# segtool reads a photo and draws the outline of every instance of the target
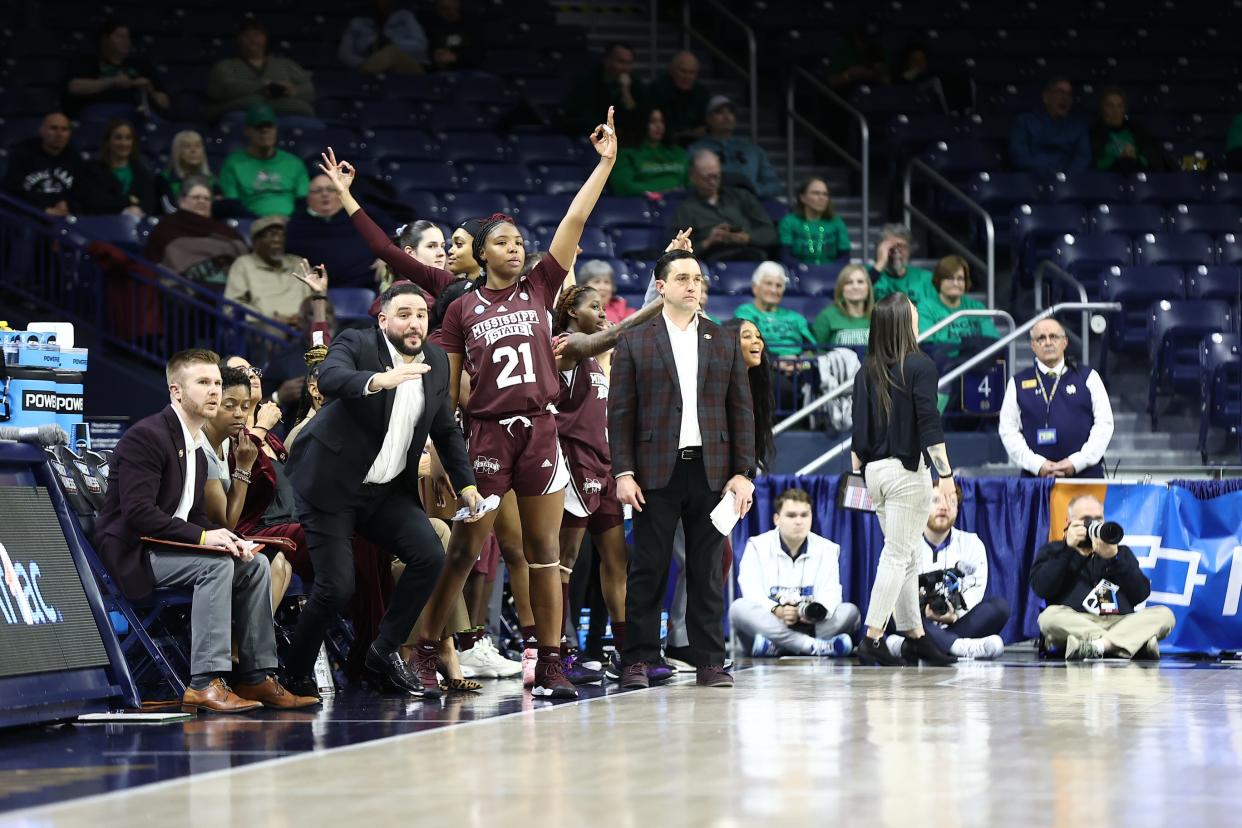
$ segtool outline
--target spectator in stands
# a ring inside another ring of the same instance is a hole
[[[77,209],[85,166],[79,155],[70,145],[72,126],[68,118],[61,112],[51,112],[43,118],[37,136],[17,143],[10,149],[5,179],[4,190],[14,197],[52,216],[63,217]]]
[[[927,42],[917,38],[904,46],[897,60],[892,78],[894,84],[915,86],[921,91],[933,97],[945,112],[972,112],[975,104],[975,86],[964,64],[959,61],[950,61],[943,58],[934,59]]]
[[[242,236],[234,229],[212,217],[213,196],[209,180],[200,176],[189,176],[182,183],[178,211],[161,218],[150,234],[144,252],[145,257],[201,285],[223,292],[229,271],[236,259],[247,254],[248,249]]]
[[[1010,153],[1012,162],[1017,169],[1039,172],[1076,172],[1088,170],[1091,160],[1091,151],[1087,126],[1082,120],[1071,115],[1074,91],[1071,81],[1063,76],[1054,76],[1047,81],[1042,90],[1043,111],[1018,115],[1010,134]]]
[[[81,192],[81,211],[87,214],[110,214],[123,213],[138,218],[160,212],[155,177],[142,161],[136,150],[136,134],[132,124],[125,120],[113,119],[106,124],[98,159],[88,164]]]
[[[67,74],[66,105],[72,115],[88,115],[92,105],[130,106],[133,111],[126,114],[131,117],[139,112],[149,113],[153,110],[165,115],[172,108],[169,95],[158,88],[158,77],[154,66],[148,60],[131,56],[131,36],[127,23],[110,18],[99,27],[98,46],[96,53],[81,57],[70,65]],[[107,114],[119,114],[114,111]]]
[[[303,323],[299,311],[303,300],[313,293],[306,284],[293,275],[301,269],[301,258],[285,252],[285,219],[281,216],[265,216],[252,223],[251,232],[253,252],[237,258],[230,268],[225,289],[225,298],[245,304],[259,313],[292,327],[298,327]]]
[[[256,103],[248,108],[245,118],[245,131],[248,141],[248,147],[233,152],[225,160],[220,173],[221,191],[226,198],[239,200],[245,209],[253,216],[279,215],[287,217],[293,214],[296,200],[308,196],[309,180],[305,165],[295,155],[277,148],[278,132],[275,113],[268,104]]]
[[[778,224],[778,233],[783,250],[791,257],[803,263],[815,265],[825,264],[848,256],[851,250],[851,241],[844,221],[835,213],[826,180],[812,176],[803,182],[798,191],[797,202]]]
[[[974,659],[993,659],[1003,654],[1004,644],[999,634],[1010,616],[1010,603],[1002,596],[985,597],[988,579],[987,551],[978,535],[955,528],[961,496],[959,485],[956,494],[947,498],[939,489],[934,489],[919,559],[920,593],[924,616],[923,630],[943,651],[959,658]],[[886,640],[889,652],[917,665],[917,657],[910,652],[906,637],[891,634]],[[932,583],[943,586],[953,583],[956,587],[940,594],[947,607],[932,600],[937,590],[925,588]]]
[[[653,196],[685,188],[689,159],[688,151],[671,143],[668,139],[665,117],[661,109],[655,108],[648,113],[643,136],[636,140],[626,140],[619,152],[617,162],[609,180],[609,188],[618,196]]]
[[[959,256],[952,255],[941,258],[932,274],[932,284],[935,291],[920,298],[918,305],[920,334],[960,310],[985,310],[987,305],[964,294],[973,288],[968,261]],[[961,318],[927,338],[924,342],[946,346],[946,356],[958,357],[963,340],[983,338],[997,340],[999,334],[992,320],[985,317]]]
[[[427,36],[413,12],[407,9],[394,8],[393,0],[370,0],[370,14],[352,18],[342,36],[338,51],[339,58],[345,65],[369,74],[393,74],[422,75],[429,61]]]
[[[600,297],[608,324],[617,324],[635,313],[635,309],[630,307],[624,297],[616,295],[613,268],[607,261],[598,259],[584,261],[577,269],[577,277],[580,283],[595,290]]]
[[[1127,113],[1127,99],[1124,92],[1118,87],[1108,87],[1101,91],[1099,118],[1091,127],[1090,136],[1093,165],[1097,169],[1127,174],[1142,171],[1164,172],[1173,170],[1173,166],[1160,142],[1141,126],[1130,119]]]
[[[692,156],[701,150],[711,150],[721,158],[724,181],[731,186],[746,187],[761,198],[772,198],[784,193],[784,186],[763,149],[748,139],[735,136],[736,124],[736,111],[732,100],[722,94],[711,97],[706,110],[706,135],[689,148]]]
[[[577,74],[568,91],[564,105],[563,128],[576,137],[589,132],[598,124],[599,113],[614,105],[618,122],[634,115],[638,105],[636,98],[637,90],[632,75],[634,60],[634,51],[628,44],[613,42],[606,46],[600,64]]]
[[[999,435],[1012,463],[1023,470],[1023,476],[1100,478],[1104,476],[1103,457],[1113,433],[1114,423],[1110,399],[1098,373],[1089,367],[1071,364],[1064,356],[1068,342],[1063,326],[1053,318],[1040,320],[1030,331],[1031,346],[1036,358],[1035,366],[1014,374],[1008,382],[1000,414]]]
[[[169,204],[177,204],[181,198],[183,182],[190,176],[205,177],[214,195],[219,185],[218,178],[211,171],[202,136],[194,130],[181,130],[174,135],[170,148],[168,166],[161,175],[163,193]]]
[[[770,353],[778,357],[795,356],[816,345],[816,340],[810,329],[806,318],[800,313],[780,306],[788,284],[788,276],[783,266],[773,261],[764,261],[758,265],[752,276],[752,291],[755,298],[753,303],[740,306],[735,313],[735,318],[745,319],[755,324]]]
[[[854,647],[850,635],[860,626],[861,614],[856,606],[843,600],[839,569],[840,545],[811,531],[813,509],[810,496],[803,489],[786,489],[775,501],[774,528],[749,539],[739,564],[738,577],[741,596],[730,605],[729,619],[751,656],[807,655],[837,657],[847,656]]]
[[[1069,503],[1064,540],[1049,543],[1039,550],[1030,571],[1031,590],[1048,604],[1037,620],[1048,647],[1064,650],[1065,660],[1116,658],[1154,660],[1160,658],[1159,642],[1171,632],[1177,620],[1166,605],[1135,609],[1151,595],[1151,584],[1129,547],[1088,538],[1085,521],[1104,521],[1104,506],[1092,495],[1083,493]]]
[[[722,186],[720,157],[709,149],[693,153],[690,174],[691,192],[675,212],[671,226],[672,233],[687,227],[692,228],[696,252],[702,259],[709,261],[736,260],[763,260],[777,245],[777,233],[771,219],[757,198],[749,190]]]
[[[871,313],[875,302],[872,284],[865,267],[858,264],[851,264],[842,269],[837,278],[834,290],[834,300],[816,318],[812,326],[812,331],[817,342],[823,346],[866,347],[869,335]]]
[[[874,284],[874,294],[877,302],[893,293],[903,293],[917,306],[924,298],[935,293],[932,283],[932,274],[929,270],[909,265],[909,259],[913,244],[909,229],[902,223],[885,224],[881,229],[881,238],[877,248],[876,259],[869,271]]]
[[[467,23],[463,18],[460,0],[437,0],[426,19],[425,25],[432,64],[438,70],[450,71],[477,68],[483,63],[484,45],[478,34],[478,26]]]
[[[245,112],[257,104],[263,104],[280,116],[299,116],[314,120],[314,91],[309,72],[289,58],[270,57],[267,52],[267,32],[255,17],[246,17],[240,25],[237,36],[238,56],[221,60],[212,67],[208,80],[206,109],[209,119],[216,120],[229,113]]]
[[[881,42],[878,23],[871,19],[863,19],[852,26],[844,37],[835,44],[829,55],[828,65],[831,70],[828,79],[829,85],[840,92],[847,92],[860,84],[883,85],[889,83],[887,62]]]
[[[192,588],[190,682],[181,700],[184,709],[237,713],[261,707],[294,708],[316,704],[317,698],[292,696],[272,676],[278,665],[271,613],[269,564],[264,556],[255,554],[233,531],[218,527],[206,516],[203,506],[207,467],[202,430],[205,422],[216,415],[221,399],[218,356],[211,351],[195,350],[175,353],[165,368],[172,403],[162,411],[131,426],[115,448],[104,505],[97,520],[93,543],[105,565],[128,599],[143,599],[157,587]],[[215,548],[220,554],[189,554],[142,538]],[[238,665],[230,659],[230,640],[236,630]],[[239,682],[234,691],[223,679],[231,671]]]
[[[375,278],[372,266],[375,258],[354,228],[337,192],[326,175],[318,175],[310,180],[305,206],[294,213],[287,226],[286,248],[298,256],[324,264],[333,277],[333,284],[338,287],[375,287]]]
[[[664,115],[667,133],[672,143],[686,145],[703,136],[706,128],[704,118],[709,102],[709,93],[706,87],[698,82],[700,62],[691,51],[682,51],[675,54],[669,65],[667,73],[654,80],[645,91],[644,102],[650,108],[660,110]]]

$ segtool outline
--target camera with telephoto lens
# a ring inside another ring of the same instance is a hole
[[[827,609],[823,604],[810,600],[806,600],[797,605],[798,614],[800,623],[809,624],[815,624],[826,619],[828,615]]]
[[[919,578],[920,599],[923,605],[930,608],[933,614],[940,616],[947,615],[958,603],[954,598],[959,598],[964,586],[965,579],[974,572],[974,566],[965,561],[959,561],[955,566],[944,570],[938,570],[921,574]]]
[[[1092,549],[1095,540],[1112,545],[1119,544],[1124,536],[1124,530],[1118,523],[1097,518],[1088,517],[1083,519],[1083,526],[1087,536],[1078,545],[1079,549]]]

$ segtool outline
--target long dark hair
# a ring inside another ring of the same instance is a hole
[[[759,365],[748,369],[748,378],[751,390],[755,427],[756,466],[761,470],[766,469],[768,458],[774,453],[773,418],[774,401],[772,387],[772,372],[766,343],[761,355]],[[732,318],[723,323],[723,327],[733,332],[739,339],[742,326],[747,320],[739,318]]]
[[[878,302],[872,312],[868,348],[862,367],[870,387],[877,394],[885,423],[890,418],[892,406],[892,388],[898,385],[893,376],[893,368],[896,367],[901,377],[901,387],[905,385],[904,363],[907,356],[918,351],[918,343],[913,331],[913,309],[910,301],[904,293],[893,293]]]

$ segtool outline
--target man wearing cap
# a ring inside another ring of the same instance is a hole
[[[699,150],[706,149],[715,152],[721,159],[724,182],[729,185],[745,187],[761,198],[773,198],[783,193],[784,187],[763,149],[749,140],[735,136],[736,124],[735,104],[726,95],[715,95],[708,102],[706,112],[706,136],[692,145],[689,150],[692,156]]]
[[[225,298],[242,303],[265,315],[295,327],[301,324],[300,308],[304,299],[311,295],[311,289],[292,274],[299,270],[300,258],[285,252],[285,229],[286,219],[282,216],[271,215],[255,220],[251,228],[253,252],[237,258],[230,268],[225,290]]]
[[[308,196],[309,178],[305,165],[295,155],[277,148],[277,129],[275,112],[266,104],[259,103],[249,106],[245,118],[245,133],[249,142],[247,148],[232,152],[226,159],[220,172],[220,188],[226,198],[239,200],[251,215],[288,217],[293,214],[296,200]]]
[[[267,33],[261,22],[253,17],[246,17],[240,25],[237,36],[238,56],[218,61],[212,68],[208,79],[206,114],[213,121],[230,112],[243,112],[256,103],[264,103],[281,116],[301,116],[314,119],[314,89],[308,71],[289,58],[271,57],[267,54]]]

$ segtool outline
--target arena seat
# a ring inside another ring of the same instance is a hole
[[[1167,205],[1196,202],[1204,199],[1205,193],[1203,179],[1196,174],[1175,172],[1171,173],[1138,173],[1129,184],[1132,200],[1138,203],[1159,203]]]
[[[1233,333],[1235,329],[1235,316],[1227,303],[1213,300],[1186,300],[1176,301],[1162,300],[1153,304],[1149,311],[1148,324],[1150,355],[1152,367],[1149,385],[1148,406],[1153,428],[1157,426],[1156,402],[1159,391],[1166,387],[1179,394],[1192,395],[1200,392],[1200,365],[1199,348],[1204,336],[1215,333]]]
[[[465,189],[478,193],[525,193],[534,192],[534,184],[522,167],[510,162],[468,162],[460,165],[462,183]]]
[[[505,160],[509,157],[509,145],[495,135],[471,132],[443,132],[436,136],[441,155],[446,160],[456,162],[493,162]]]
[[[1198,446],[1203,464],[1208,464],[1207,438],[1209,427],[1223,428],[1231,435],[1238,434],[1242,423],[1242,356],[1239,352],[1239,336],[1234,333],[1213,333],[1204,337],[1200,345],[1200,396],[1201,402]]]
[[[1179,232],[1195,232],[1206,233],[1216,236],[1232,233],[1242,233],[1242,209],[1235,204],[1178,204],[1171,213],[1173,229]]]
[[[1059,172],[1054,175],[1047,189],[1048,200],[1057,203],[1098,204],[1118,201],[1123,198],[1123,179],[1118,175],[1111,172],[1087,172],[1065,173]]]
[[[652,227],[614,227],[610,232],[614,249],[620,257],[631,257],[636,255],[647,256],[663,250],[668,244],[667,234],[658,228]]]
[[[1164,208],[1156,204],[1135,204],[1113,203],[1099,205],[1089,211],[1092,231],[1097,234],[1118,233],[1134,236],[1150,233],[1164,233],[1167,228],[1167,218]]]
[[[339,320],[346,323],[355,322],[371,323],[370,308],[375,298],[375,291],[362,287],[344,287],[342,288],[329,288],[328,296]]]
[[[445,193],[441,198],[440,214],[450,227],[455,227],[469,219],[481,219],[498,212],[508,214],[512,211],[506,194],[498,192],[462,192],[460,193]]]
[[[968,195],[990,213],[1007,213],[1020,204],[1039,200],[1040,190],[1038,176],[1028,172],[980,172],[971,178],[966,189]]]
[[[1135,261],[1141,264],[1169,264],[1187,267],[1213,263],[1215,259],[1215,245],[1211,237],[1204,233],[1156,234],[1147,233],[1136,240]]]
[[[1112,265],[1102,272],[1100,291],[1103,300],[1122,303],[1122,312],[1112,317],[1109,329],[1109,345],[1113,351],[1142,351],[1148,343],[1148,314],[1153,302],[1161,300],[1179,300],[1185,295],[1184,279],[1182,269],[1172,266],[1122,266]]]
[[[1200,265],[1187,270],[1187,297],[1191,299],[1217,299],[1231,303],[1236,307],[1239,301],[1239,296],[1242,291],[1242,268],[1236,265]]]
[[[713,264],[711,268],[713,277],[712,292],[733,296],[752,296],[752,278],[758,263],[752,262],[722,262]]]
[[[512,206],[517,217],[528,226],[558,225],[565,215],[572,200],[572,195],[568,194],[549,195],[541,193],[519,194]]]
[[[1095,236],[1075,236],[1067,234],[1060,239],[1055,248],[1055,260],[1086,287],[1089,296],[1097,295],[1100,272],[1105,268],[1115,265],[1119,266],[1130,265],[1133,260],[1129,238],[1114,234]]]
[[[1086,214],[1081,206],[1074,204],[1034,204],[1024,203],[1016,206],[1011,215],[1009,236],[1015,262],[1022,273],[1029,274],[1038,262],[1051,257],[1055,249],[1056,240],[1067,234],[1078,236],[1086,231]]]
[[[848,262],[843,261],[819,265],[798,264],[793,269],[800,292],[807,296],[814,297],[826,297],[830,302],[834,295],[835,285],[841,270]]]

